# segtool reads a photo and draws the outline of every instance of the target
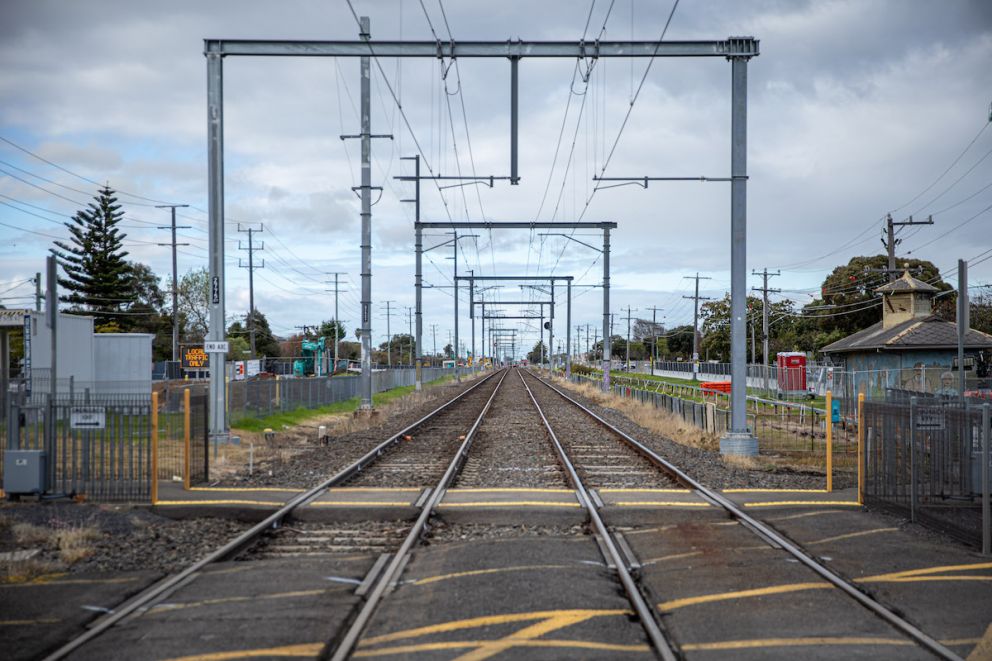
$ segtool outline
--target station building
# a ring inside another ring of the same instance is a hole
[[[911,276],[908,271],[899,278],[874,290],[882,296],[882,321],[825,347],[821,350],[828,361],[845,373],[851,393],[863,392],[872,397],[894,390],[943,395],[958,395],[957,357],[958,327],[956,323],[940,319],[933,312],[933,301],[938,289]],[[988,386],[992,356],[992,335],[969,328],[964,337],[966,384],[968,389]]]

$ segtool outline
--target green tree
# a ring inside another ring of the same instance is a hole
[[[846,265],[837,266],[826,278],[821,287],[821,297],[805,307],[805,314],[816,318],[819,330],[830,336],[844,337],[882,321],[880,306],[872,303],[879,298],[874,290],[890,281],[886,271],[888,260],[886,255],[853,257]],[[899,268],[907,266],[914,277],[929,283],[943,291],[953,288],[943,281],[938,268],[930,261],[918,259],[903,259],[899,261]]]
[[[77,211],[65,225],[70,232],[69,242],[54,241],[58,249],[54,251],[66,276],[58,278],[59,285],[67,292],[60,300],[70,304],[72,310],[97,315],[99,323],[115,326],[122,329],[129,329],[132,324],[125,311],[136,300],[132,286],[132,270],[126,259],[128,252],[123,249],[122,241],[127,236],[117,227],[124,215],[111,187],[102,187],[87,208]]]
[[[686,360],[691,359],[692,351],[692,345],[693,329],[692,325],[682,325],[671,329],[666,334],[664,340],[667,344],[668,351],[664,354],[661,351],[661,345],[659,345],[659,355],[665,355],[667,357],[681,357]]]
[[[543,341],[538,341],[527,355],[527,359],[530,363],[539,364],[542,362],[542,354],[546,360],[547,358],[547,354],[545,349],[545,345]]]
[[[170,360],[172,355],[171,336],[172,328],[171,307],[166,311],[166,297],[159,285],[160,278],[146,265],[136,262],[129,262],[130,286],[135,298],[134,303],[128,307],[127,314],[131,321],[130,332],[154,334],[153,345],[153,361]]]
[[[267,318],[257,308],[254,313],[256,357],[276,357],[281,355],[279,342],[272,333]],[[250,350],[250,333],[248,329],[248,314],[244,323],[235,320],[229,327],[227,333],[231,336],[243,337]],[[236,360],[243,360],[249,356],[240,356]]]
[[[451,343],[447,343],[443,349],[444,357],[447,359],[454,359],[454,351]]]
[[[198,343],[203,341],[207,334],[209,322],[209,275],[207,269],[202,268],[189,271],[180,278],[177,292],[180,321],[180,338],[187,343]]]

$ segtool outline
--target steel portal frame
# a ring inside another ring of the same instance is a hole
[[[223,58],[231,56],[300,57],[358,57],[361,61],[362,97],[362,279],[363,349],[368,340],[369,309],[371,305],[371,247],[366,239],[371,221],[369,76],[370,58],[505,58],[510,61],[511,99],[511,182],[517,181],[518,65],[522,58],[615,58],[722,57],[732,62],[732,274],[732,361],[734,378],[731,435],[748,444],[752,440],[746,426],[744,371],[744,331],[746,191],[746,71],[748,59],[759,54],[759,41],[751,37],[733,37],[723,40],[663,41],[475,41],[417,41],[371,40],[368,17],[359,18],[360,40],[282,40],[204,39],[204,52],[207,62],[207,115],[210,309],[208,340],[216,343],[225,339],[223,88]],[[215,352],[210,377],[210,432],[213,439],[226,438],[229,433],[225,405],[224,354]],[[371,364],[362,357],[362,400],[371,402]],[[609,384],[608,333],[604,333],[604,386]],[[608,274],[609,252],[609,228],[604,228],[604,272]],[[604,328],[608,328],[608,275],[604,283]]]

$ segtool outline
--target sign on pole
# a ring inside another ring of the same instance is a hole
[[[229,350],[229,343],[226,341],[204,341],[204,351],[209,354],[212,353],[227,353]]]
[[[32,364],[31,360],[32,350],[31,346],[32,338],[32,332],[31,317],[30,313],[25,313],[23,321],[23,371],[25,378],[25,392],[28,398],[31,396],[32,388]],[[7,369],[7,366],[3,366],[2,369]]]

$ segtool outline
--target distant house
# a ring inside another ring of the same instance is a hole
[[[900,278],[874,290],[882,295],[882,321],[823,348],[827,360],[848,373],[853,392],[879,392],[892,389],[947,395],[958,394],[957,375],[950,372],[957,370],[957,323],[941,320],[933,314],[933,299],[938,289],[911,276],[907,271]],[[992,335],[968,328],[964,341],[966,377],[969,385],[988,375],[989,363],[992,358]]]

